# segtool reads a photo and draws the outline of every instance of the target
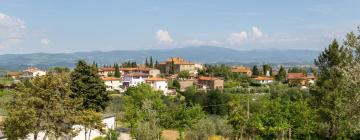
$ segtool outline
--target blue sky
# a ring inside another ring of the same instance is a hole
[[[346,32],[355,31],[360,22],[360,0],[354,0],[271,0],[146,0],[63,0],[59,1],[47,0],[0,0],[0,54],[8,53],[55,52],[67,52],[100,50],[104,51],[117,50],[164,49],[181,47],[206,45],[223,47],[241,50],[279,48],[321,50],[334,38],[342,39]]]

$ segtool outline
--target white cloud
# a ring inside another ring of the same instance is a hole
[[[219,45],[220,43],[219,41],[213,40],[202,40],[192,39],[194,40],[189,40],[185,41],[186,45],[194,45],[198,46],[205,45]]]
[[[240,43],[241,43],[247,39],[248,37],[248,36],[247,32],[243,31],[242,32],[236,33],[231,33],[228,39],[229,42],[233,44]]]
[[[50,40],[46,38],[42,38],[40,41],[41,44],[47,46],[50,42]]]
[[[168,31],[164,30],[161,30],[161,29],[157,31],[156,34],[156,38],[159,43],[168,44],[172,43],[173,41],[173,40],[170,35]]]
[[[0,13],[0,48],[6,48],[17,44],[21,42],[24,36],[25,31],[26,27],[24,22],[20,19],[18,18],[9,16],[3,13]]]
[[[263,32],[258,28],[256,27],[252,27],[252,31],[253,35],[255,38],[259,38],[264,36]]]

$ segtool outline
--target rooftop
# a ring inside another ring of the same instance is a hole
[[[167,79],[158,77],[154,77],[146,79],[146,81],[167,81]]]
[[[206,77],[202,76],[198,78],[198,80],[205,81],[209,81],[218,80],[222,80],[216,77]]]
[[[251,72],[250,68],[244,67],[245,66],[241,66],[237,67],[233,68],[232,67],[231,72],[235,72],[244,73]]]
[[[184,60],[183,58],[177,57],[173,57],[169,58],[166,62],[161,62],[160,65],[163,65],[167,63],[171,63],[174,62],[174,64],[181,65],[193,65],[195,64],[189,61]]]
[[[104,81],[109,81],[122,80],[120,78],[112,77],[102,77],[100,78]]]
[[[306,79],[306,77],[304,73],[288,73],[287,75],[287,79],[291,79],[289,80],[296,79]]]
[[[268,77],[260,76],[252,79],[259,81],[264,80],[273,80],[273,78],[272,77]]]

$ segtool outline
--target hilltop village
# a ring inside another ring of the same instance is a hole
[[[254,66],[251,68],[243,66],[233,66],[233,67],[222,65],[209,65],[191,62],[179,57],[172,57],[163,62],[152,63],[152,56],[149,64],[146,59],[145,64],[136,64],[136,62],[126,62],[121,65],[115,64],[104,65],[97,70],[98,74],[105,84],[107,90],[121,93],[125,92],[129,87],[133,87],[143,83],[150,85],[153,89],[161,91],[166,96],[173,96],[177,94],[177,91],[184,91],[191,86],[196,86],[198,90],[222,90],[236,87],[241,89],[240,85],[248,84],[254,86],[258,86],[270,84],[276,82],[287,84],[292,87],[297,86],[305,89],[315,83],[316,78],[314,75],[315,69],[295,67],[285,69],[284,67],[276,68],[267,64],[260,66]],[[0,84],[0,88],[15,88],[15,83],[23,79],[29,79],[38,76],[46,75],[47,71],[34,67],[30,67],[20,72],[8,72],[6,76],[10,78],[14,81],[6,84]],[[63,68],[69,70],[68,68]]]

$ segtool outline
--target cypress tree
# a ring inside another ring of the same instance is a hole
[[[159,69],[159,63],[156,59],[155,66],[155,68]]]
[[[253,66],[252,73],[253,76],[259,76],[260,74],[260,72],[257,66],[255,66],[257,65]]]
[[[121,76],[119,68],[119,65],[117,63],[115,66],[115,71],[114,76],[118,78],[122,77]]]
[[[149,64],[146,56],[145,66],[148,67],[149,67]]]
[[[277,82],[278,81],[284,82],[286,79],[286,72],[283,66],[281,66],[278,73],[275,78],[276,78]]]
[[[152,69],[154,67],[153,60],[152,56],[150,56],[150,63],[149,64]]]

